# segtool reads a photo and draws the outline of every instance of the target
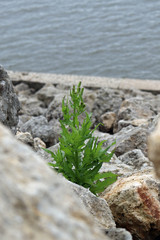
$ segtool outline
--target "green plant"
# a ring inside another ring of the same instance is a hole
[[[116,181],[117,175],[110,172],[100,173],[98,172],[102,166],[103,162],[109,162],[112,156],[114,151],[109,153],[108,151],[111,146],[115,144],[115,142],[105,149],[102,148],[102,146],[105,141],[98,142],[98,138],[93,137],[93,133],[99,125],[98,125],[93,129],[91,130],[92,123],[91,116],[85,110],[85,105],[82,97],[84,89],[80,87],[82,86],[80,82],[76,90],[75,85],[70,92],[70,100],[63,98],[62,104],[63,120],[60,120],[61,128],[62,129],[61,136],[59,139],[60,145],[59,150],[55,153],[49,150],[43,149],[47,152],[50,153],[54,160],[53,162],[48,164],[51,166],[58,172],[63,174],[67,179],[84,187],[89,188],[92,193],[96,194],[102,192],[105,188],[111,184]],[[82,113],[86,115],[82,123],[80,124],[79,118]]]

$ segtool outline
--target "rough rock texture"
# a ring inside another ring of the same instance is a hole
[[[148,158],[144,156],[144,155],[140,149],[134,149],[134,150],[127,152],[119,157],[119,160],[124,163],[128,165],[133,167],[134,169],[141,170],[146,170],[144,169],[152,167],[152,165]]]
[[[0,235],[1,240],[26,240],[30,239],[35,240],[84,240],[107,240],[109,238],[101,233],[94,224],[90,216],[73,192],[68,187],[65,181],[54,172],[50,170],[43,160],[36,155],[29,147],[17,141],[5,127],[0,124],[0,207]]]
[[[32,96],[28,99],[28,96],[21,96],[23,95],[19,96],[19,99],[21,103],[21,107],[22,106],[20,111],[20,115],[25,114],[29,116],[35,116],[44,115],[46,113],[45,104],[41,101],[38,100],[36,96],[32,95],[34,96],[30,95]]]
[[[33,146],[36,151],[38,151],[42,149],[42,148],[46,148],[46,145],[41,139],[37,137],[38,138],[34,138],[34,142]]]
[[[17,139],[22,142],[31,146],[33,146],[34,142],[32,135],[28,132],[21,132],[17,131],[16,136]]]
[[[95,222],[101,229],[105,230],[106,235],[110,237],[111,239],[116,240],[132,240],[132,237],[130,233],[124,229],[120,229],[116,228],[115,222],[113,219],[113,217],[109,207],[107,203],[104,199],[97,197],[89,191],[89,190],[78,185],[70,182],[68,182],[70,186],[81,200],[84,205],[90,214],[92,215]]]
[[[156,174],[158,177],[159,179],[160,177],[160,121],[159,121],[157,126],[154,132],[152,132],[148,139],[148,147],[149,159],[153,162]]]
[[[105,198],[110,207],[116,223],[118,227],[126,228],[133,236],[135,240],[141,239],[142,240],[153,240],[160,235],[160,204],[159,200],[160,190],[160,183],[154,178],[152,173],[148,172],[140,172],[133,175],[129,177],[120,179],[107,189],[103,194],[104,200]]]
[[[64,94],[62,93],[58,94],[57,94],[54,99],[48,106],[47,110],[45,115],[48,121],[50,121],[54,119],[54,120],[57,119],[61,119],[62,117],[62,100],[64,96]]]
[[[46,148],[46,144],[39,138],[38,137],[33,139],[32,135],[28,132],[21,132],[17,131],[16,136],[17,139],[22,142],[28,145],[29,145],[34,148],[34,150],[38,151],[41,150],[42,146],[44,148]]]
[[[144,102],[144,99],[141,97],[133,97],[135,98],[131,98],[124,101],[122,103],[118,113],[118,117],[117,121],[121,120],[121,119],[125,120],[142,119],[147,119],[155,115],[155,113],[152,107],[148,102]]]
[[[131,175],[134,173],[146,170],[146,169],[151,170],[153,170],[153,165],[149,160],[147,157],[145,157],[141,150],[138,149],[134,149],[118,157],[116,157],[116,155],[113,156],[109,163],[103,163],[102,167],[100,170],[100,172],[105,172],[109,171],[114,173],[118,175],[118,178],[122,177],[126,177]]]
[[[93,106],[92,110],[94,119],[95,119],[95,123],[101,122],[100,121],[100,117],[108,111],[117,113],[120,107],[121,103],[122,102],[124,97],[124,93],[121,91],[109,89],[105,90],[106,89],[100,89],[97,94],[97,98],[96,98],[94,103]]]
[[[116,114],[113,112],[106,112],[108,113],[103,113],[105,114],[101,115],[100,122],[102,122],[103,125],[100,126],[100,130],[102,130],[104,132],[110,132],[113,128],[113,126],[115,122],[116,118]]]
[[[6,71],[0,66],[0,121],[5,125],[11,128],[15,128],[17,126],[18,122],[18,112],[20,109],[20,104],[18,100],[17,96],[14,91],[12,84]]]
[[[50,154],[49,154],[42,149],[38,149],[37,154],[43,159],[47,162],[53,162],[53,159]],[[56,144],[48,148],[47,149],[53,152],[56,152],[57,151],[59,147],[59,143]]]
[[[115,227],[115,222],[114,222],[112,214],[109,208],[107,203],[104,199],[100,198],[97,197],[93,194],[87,189],[83,187],[78,185],[71,182],[69,182],[69,186],[71,187],[81,200],[87,209],[92,215],[95,221],[99,226],[99,227],[103,229],[107,229]]]
[[[49,124],[47,120],[44,116],[39,116],[37,117],[33,117],[23,125],[21,126],[20,130],[23,132],[30,132],[33,137],[38,137],[43,140],[46,144],[50,145],[54,145],[56,143],[55,140],[57,136],[55,131],[54,131],[52,126],[50,125]]]
[[[52,84],[46,84],[45,86],[41,88],[37,93],[36,91],[36,95],[38,99],[38,100],[43,101],[45,103],[46,107],[48,107],[50,103],[54,100],[55,96],[59,95],[60,93],[64,96],[66,92],[67,95],[69,91],[65,91],[65,90],[58,89]]]
[[[112,228],[108,230],[106,230],[107,237],[108,236],[113,240],[132,240],[132,238],[131,234],[127,231],[125,230],[127,229],[119,228]]]
[[[115,153],[118,157],[119,156],[131,150],[135,149],[139,149],[143,152],[146,157],[147,155],[147,143],[148,131],[146,127],[141,127],[143,126],[137,127],[130,126],[123,128],[123,129],[112,136],[111,136],[107,138],[108,142],[105,143],[104,146],[109,145],[116,139],[116,148]],[[114,148],[115,146],[111,147]]]

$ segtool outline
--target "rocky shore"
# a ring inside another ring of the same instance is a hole
[[[0,149],[1,163],[0,186],[1,198],[0,211],[2,217],[0,221],[0,234],[2,240],[19,239],[33,239],[38,240],[42,239],[73,240],[107,239],[120,240],[153,240],[160,239],[160,184],[154,173],[153,163],[149,160],[148,147],[148,138],[157,125],[159,119],[160,105],[160,82],[150,81],[116,79],[69,76],[46,74],[5,72],[3,68],[0,68],[0,122]],[[58,120],[62,118],[61,105],[63,97],[69,95],[69,91],[73,84],[77,85],[80,80],[84,89],[84,98],[87,111],[92,114],[93,127],[99,123],[103,123],[95,133],[99,140],[107,140],[104,147],[110,144],[116,139],[116,151],[110,162],[103,164],[101,172],[111,171],[118,174],[118,180],[104,191],[98,198],[86,189],[69,182],[56,174],[47,166],[47,162],[52,161],[49,155],[40,148],[45,146],[54,152],[57,147],[61,129]],[[154,135],[154,138],[150,138],[150,142],[158,141],[159,135]],[[3,126],[5,125],[12,130],[13,135]],[[151,152],[153,148],[150,143]]]

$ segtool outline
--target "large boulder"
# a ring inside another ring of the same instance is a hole
[[[150,240],[159,239],[160,235],[160,203],[159,199],[160,191],[160,184],[154,177],[153,173],[148,171],[136,173],[131,176],[122,178],[120,179],[107,189],[105,191],[103,194],[104,199],[106,200],[110,207],[116,223],[118,227],[123,227],[127,229],[133,235],[133,239],[138,240]]]
[[[11,82],[7,73],[4,69],[4,68],[0,66],[0,121],[5,125],[13,129],[13,131],[16,127],[18,123],[18,112],[20,109],[20,104],[16,94],[15,93]]]
[[[26,240],[30,239],[35,240],[51,240],[55,239],[62,240],[105,240],[109,239],[96,227],[89,214],[71,189],[67,185],[66,181],[49,168],[46,163],[27,146],[15,139],[11,134],[8,129],[0,124],[0,204],[0,239],[3,240]]]

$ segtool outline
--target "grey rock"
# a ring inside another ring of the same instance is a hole
[[[19,116],[19,121],[17,126],[17,130],[21,131],[20,130],[21,126],[23,126],[26,122],[30,120],[32,116],[27,115],[23,114]]]
[[[0,163],[0,216],[0,232],[1,240],[26,240],[30,239],[35,240],[51,240],[55,239],[62,240],[110,240],[96,227],[89,214],[83,206],[78,198],[68,186],[65,180],[59,176],[47,166],[41,158],[31,150],[31,148],[16,140],[11,134],[8,129],[0,124]]]
[[[52,85],[54,84],[47,84],[37,92],[36,93],[37,98],[45,103],[46,106],[48,107],[48,106],[52,100],[54,100],[55,95],[63,91],[60,91],[60,89],[57,89],[57,88]]]
[[[99,123],[101,115],[102,115],[107,112],[113,112],[117,115],[120,108],[121,104],[125,99],[129,99],[129,98],[138,96],[142,94],[143,95],[145,94],[140,91],[134,90],[127,89],[129,90],[111,89],[108,88],[104,89],[100,89],[100,90],[96,92],[97,96],[94,102],[93,107],[91,110],[93,113],[93,118],[95,119],[95,123]]]
[[[14,88],[15,93],[19,95],[19,94],[28,95],[30,94],[28,93],[32,93],[31,92],[28,85],[27,84],[22,82],[22,83],[15,85]]]
[[[145,157],[141,151],[142,150],[136,149],[131,151],[130,151],[118,157],[114,154],[109,163],[103,163],[103,164],[100,170],[101,173],[106,172],[110,172],[114,173],[118,175],[118,179],[122,177],[128,177],[134,173],[145,170],[145,169],[152,170],[153,170],[153,166],[149,159]]]
[[[119,156],[131,150],[136,149],[140,149],[146,157],[147,155],[147,144],[148,130],[146,127],[142,126],[138,127],[129,126],[124,128],[123,129],[112,136],[107,137],[108,141],[104,144],[105,147],[109,145],[114,141],[116,140],[116,145],[115,153],[118,157]],[[115,146],[114,146],[110,149],[113,149]]]
[[[85,89],[84,94],[84,99],[83,97],[86,106],[86,110],[89,112],[92,112],[93,106],[94,106],[97,95],[95,91],[86,91]]]
[[[117,121],[119,122],[115,124],[113,131],[114,132],[119,132],[121,129],[130,125],[136,127],[140,126],[144,126],[148,127],[152,121],[152,118],[148,118],[150,119],[142,119],[126,120],[122,120],[124,119]],[[117,124],[117,126],[115,125]]]
[[[133,239],[132,236],[126,229],[122,228],[112,228],[108,230],[106,230],[106,235],[112,239],[110,240],[131,240]]]
[[[130,166],[133,166],[134,169],[140,170],[144,170],[146,168],[150,168],[152,165],[148,158],[144,156],[144,155],[140,149],[135,149],[133,150],[132,150],[123,154],[124,155],[119,156],[119,160],[124,163]]]
[[[97,197],[93,194],[87,189],[83,187],[78,185],[71,182],[68,182],[70,187],[71,187],[82,202],[88,211],[92,216],[96,224],[102,229],[107,229],[115,227],[115,222],[114,222],[112,214],[109,207],[107,203],[104,199]]]
[[[62,118],[62,99],[64,98],[64,94],[62,93],[55,95],[55,98],[54,99],[49,105],[45,115],[48,121],[49,121],[53,120],[58,119],[58,120]]]
[[[93,112],[93,116],[95,119],[95,123],[99,123],[101,115],[102,115],[107,112],[112,112],[110,111],[117,113],[124,98],[124,94],[123,91],[119,90],[107,89],[102,89],[97,92],[97,97],[95,100],[92,111]]]
[[[138,97],[132,97],[123,101],[121,105],[117,115],[117,119],[114,128],[114,132],[118,132],[119,131],[124,127],[128,126],[129,125],[137,126],[144,125],[148,125],[151,118],[152,120],[153,116],[155,116],[156,113],[155,113],[154,109],[150,103],[149,100],[141,96],[136,96]]]
[[[34,116],[45,115],[46,111],[45,105],[42,101],[38,100],[36,96],[31,94],[29,95],[25,95],[21,94],[23,95],[19,95],[19,100],[21,104],[21,109],[19,114],[22,115]]]
[[[43,159],[47,162],[53,162],[53,159],[50,154],[46,152],[42,149],[38,149],[37,154]],[[59,143],[56,144],[48,148],[46,148],[54,153],[58,150],[59,146]]]
[[[156,114],[155,113],[154,110],[153,110],[151,105],[146,101],[144,101],[144,98],[140,97],[133,97],[135,98],[131,98],[124,101],[122,103],[118,113],[118,117],[117,121],[122,119],[125,120],[142,119],[147,119],[151,117]]]
[[[21,131],[24,132],[30,132],[33,137],[33,138],[38,137],[48,145],[46,146],[51,146],[55,144],[56,132],[54,132],[53,127],[49,125],[48,121],[47,120],[44,116],[39,116],[37,117],[33,117],[23,125],[20,128]]]
[[[115,162],[112,158],[109,163],[103,163],[103,164],[100,170],[101,173],[106,172],[111,172],[118,175],[118,178],[122,177],[126,177],[129,176],[135,172],[135,170],[133,166],[130,166],[126,164],[121,162],[120,160]]]
[[[10,80],[8,75],[4,68],[0,66],[0,121],[5,125],[15,130],[16,127],[18,123],[18,113],[20,109],[20,104],[17,96],[14,91],[12,83]]]

